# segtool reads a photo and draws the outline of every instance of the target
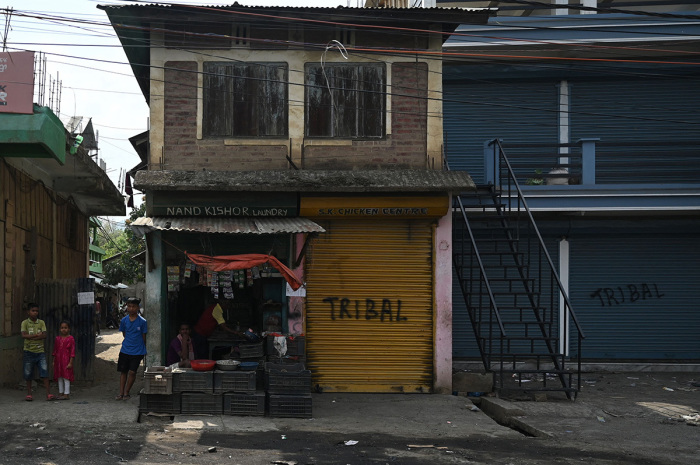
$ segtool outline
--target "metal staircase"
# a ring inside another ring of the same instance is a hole
[[[556,270],[508,160],[499,141],[494,139],[489,146],[493,148],[493,158],[487,161],[487,175],[494,181],[455,198],[453,225],[453,263],[485,369],[495,373],[496,390],[563,391],[572,401],[581,387],[581,343],[584,336]]]

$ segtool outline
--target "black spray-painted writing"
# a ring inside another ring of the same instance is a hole
[[[661,298],[666,294],[660,293],[657,284],[651,284],[643,283],[639,286],[632,284],[628,284],[624,287],[618,286],[614,288],[599,288],[591,294],[591,298],[599,298],[601,306],[606,306],[619,305],[628,302],[633,303],[640,300],[657,299]]]
[[[330,314],[332,320],[343,319],[353,319],[358,320],[362,319],[369,320],[378,319],[382,322],[400,322],[408,320],[405,316],[401,316],[401,300],[397,300],[393,302],[389,299],[382,299],[380,307],[374,299],[356,300],[351,300],[347,298],[331,297],[327,297],[322,300],[330,304]]]

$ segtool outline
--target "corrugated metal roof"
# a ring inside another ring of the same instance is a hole
[[[475,186],[468,172],[459,171],[421,170],[398,170],[298,170],[240,171],[140,171],[136,174],[135,187],[141,190],[214,191],[287,192],[359,192],[363,193],[380,192],[437,192],[464,191]]]
[[[323,228],[311,220],[299,217],[291,218],[251,218],[187,217],[141,217],[129,225],[134,232],[141,236],[146,233],[156,230],[234,234],[270,234],[326,232]]]
[[[224,10],[239,9],[264,10],[292,10],[300,12],[309,11],[348,11],[352,12],[357,11],[379,11],[384,12],[401,11],[405,11],[442,12],[450,11],[457,12],[478,12],[487,11],[496,12],[499,8],[485,7],[431,7],[427,8],[421,7],[346,7],[341,5],[336,7],[291,6],[283,5],[276,6],[272,5],[245,5],[236,3],[231,5],[204,5],[143,3],[143,4],[109,5],[98,5],[99,8],[105,10],[114,10],[138,8],[178,9],[183,8]]]

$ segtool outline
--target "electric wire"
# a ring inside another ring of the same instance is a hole
[[[301,104],[303,104],[303,102],[298,102]],[[129,76],[131,75],[127,74],[125,74]],[[80,58],[79,56],[78,58]],[[514,108],[515,108],[515,107],[514,106]]]

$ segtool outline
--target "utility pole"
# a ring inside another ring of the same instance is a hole
[[[3,42],[2,51],[5,52],[7,48],[7,39],[9,34],[11,17],[13,9],[9,6],[5,9],[5,24],[3,36]]]

